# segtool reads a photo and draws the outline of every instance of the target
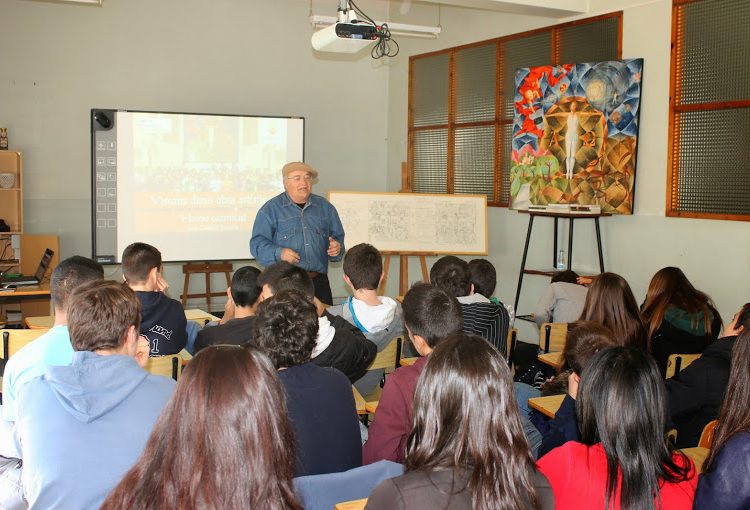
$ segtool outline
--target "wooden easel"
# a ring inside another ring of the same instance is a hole
[[[231,279],[230,274],[233,270],[233,266],[230,262],[212,263],[203,263],[183,264],[182,269],[185,275],[183,292],[181,297],[183,308],[185,307],[189,298],[193,298],[202,297],[206,299],[207,305],[207,311],[211,312],[211,297],[225,296],[227,291],[217,292],[211,292],[211,286],[210,279],[212,273],[224,273],[226,279],[227,287],[231,286]],[[204,293],[200,293],[188,294],[191,274],[205,274],[205,285],[206,289]]]
[[[403,296],[408,290],[409,286],[408,269],[409,256],[418,256],[419,258],[422,271],[422,277],[424,282],[429,282],[429,274],[427,269],[426,256],[436,256],[436,253],[406,252],[383,252],[384,257],[383,272],[384,275],[379,290],[379,294],[384,296],[390,265],[391,256],[399,256],[400,261],[399,276],[399,297]]]

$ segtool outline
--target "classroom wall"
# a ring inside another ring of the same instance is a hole
[[[11,149],[23,151],[25,231],[32,233],[55,233],[60,235],[62,256],[91,253],[90,226],[90,160],[89,111],[92,107],[194,112],[305,116],[306,120],[306,160],[322,172],[315,191],[324,194],[328,189],[379,190],[386,189],[387,65],[361,56],[316,56],[311,47],[310,2],[302,0],[249,1],[229,0],[105,0],[102,8],[36,1],[0,0],[0,32],[5,43],[0,69],[0,126],[9,127]],[[165,270],[173,289],[182,289],[181,265],[170,265]],[[336,2],[315,0],[315,13],[335,15]],[[369,2],[376,16],[385,15],[386,2]],[[215,278],[217,288],[224,289],[223,278]]]
[[[591,15],[620,10],[624,11],[623,58],[645,58],[634,210],[634,215],[601,219],[605,269],[619,273],[629,281],[637,300],[642,302],[651,276],[660,268],[670,264],[681,267],[695,285],[713,297],[726,324],[743,303],[750,300],[750,275],[745,269],[750,256],[750,238],[746,222],[668,218],[664,216],[666,191],[671,9],[671,0],[593,0]],[[528,216],[502,208],[489,208],[489,259],[498,269],[498,296],[506,303],[514,300],[528,220]],[[388,190],[398,190],[401,184],[400,167],[406,156],[408,60],[404,59],[390,69],[389,83]],[[552,24],[549,19],[507,17],[513,22],[499,25],[495,34],[491,23],[475,32],[474,25],[450,25],[437,42],[414,41],[402,45],[403,56],[417,54]],[[575,224],[573,265],[576,270],[598,272],[593,220],[578,220]],[[527,268],[550,269],[552,262],[552,220],[540,219],[535,222]],[[519,307],[519,313],[531,313],[538,297],[547,283],[546,278],[526,275]],[[443,9],[443,18],[460,19],[466,14],[461,10]],[[528,323],[521,323],[522,337],[533,338],[535,333]],[[567,250],[567,223],[563,222],[559,238]],[[410,278],[418,278],[418,267],[412,263]],[[472,26],[472,33],[465,30],[466,26]]]

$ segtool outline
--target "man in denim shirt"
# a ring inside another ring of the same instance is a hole
[[[318,176],[318,172],[303,162],[292,162],[285,165],[282,169],[283,180],[285,191],[264,204],[257,214],[250,242],[250,250],[259,263],[265,266],[281,261],[286,261],[307,270],[315,285],[315,296],[322,302],[329,305],[333,302],[329,281],[327,275],[329,261],[340,261],[344,254],[344,230],[335,207],[322,197],[312,194],[312,180]]]

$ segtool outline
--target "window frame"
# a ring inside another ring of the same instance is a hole
[[[559,62],[561,44],[560,35],[562,30],[569,27],[594,23],[613,18],[617,20],[617,59],[622,60],[623,10],[613,12],[573,21],[544,27],[490,39],[411,56],[409,58],[408,82],[407,143],[406,180],[413,189],[414,177],[415,132],[442,129],[447,130],[446,179],[447,194],[454,193],[455,177],[455,136],[456,130],[474,127],[494,126],[493,200],[488,199],[488,206],[508,208],[510,204],[501,202],[508,180],[503,171],[503,161],[511,156],[504,153],[502,134],[504,128],[513,124],[513,117],[505,118],[503,114],[504,99],[507,91],[503,91],[504,43],[516,39],[550,33],[552,65],[556,65],[570,62]],[[495,44],[495,114],[492,120],[465,122],[456,122],[456,53],[468,49]],[[448,113],[447,124],[435,124],[415,126],[413,113],[414,103],[414,61],[436,56],[448,53]],[[515,96],[515,90],[511,90],[510,95]]]
[[[678,70],[681,60],[683,46],[684,22],[682,7],[689,4],[701,2],[706,0],[672,0],[672,23],[670,65],[670,85],[668,141],[667,170],[666,201],[665,216],[674,217],[739,221],[750,221],[750,214],[710,213],[683,211],[679,211],[679,174],[680,128],[679,115],[688,112],[726,110],[740,108],[750,108],[750,99],[744,100],[722,101],[703,103],[680,104],[681,90],[682,83],[678,81]]]

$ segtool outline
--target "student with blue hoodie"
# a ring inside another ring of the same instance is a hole
[[[53,508],[98,509],[106,496],[138,458],[162,409],[174,390],[175,383],[170,379],[149,374],[141,368],[148,359],[148,347],[145,341],[139,339],[140,305],[135,293],[124,285],[110,281],[98,281],[82,285],[73,293],[68,310],[68,327],[74,352],[71,366],[49,366],[45,373],[20,388],[16,426],[23,460],[22,485],[30,509]]]

